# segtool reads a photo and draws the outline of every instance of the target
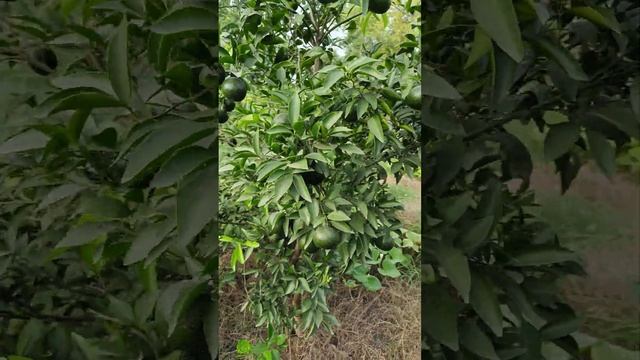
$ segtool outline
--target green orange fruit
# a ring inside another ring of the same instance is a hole
[[[225,97],[236,102],[242,101],[245,97],[247,93],[248,87],[246,83],[243,79],[236,77],[229,77],[223,81],[221,86],[221,90]]]
[[[369,3],[368,10],[376,14],[382,14],[386,13],[389,9],[391,5],[391,0],[370,0]]]
[[[327,249],[334,248],[338,244],[340,240],[340,236],[338,231],[327,225],[323,225],[314,230],[312,237],[313,243],[316,247],[323,249]]]
[[[417,110],[420,110],[422,106],[422,97],[421,86],[417,86],[413,87],[405,98],[405,103],[409,106]]]

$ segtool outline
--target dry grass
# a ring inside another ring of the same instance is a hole
[[[420,358],[420,283],[410,283],[400,280],[383,280],[383,290],[376,292],[369,292],[361,288],[351,289],[345,286],[337,286],[335,293],[328,298],[329,307],[340,323],[334,330],[334,336],[325,331],[320,331],[314,336],[304,339],[291,335],[287,348],[282,355],[282,359],[311,360],[322,359],[411,360]],[[229,285],[222,289],[220,302],[221,310],[220,328],[221,340],[221,359],[234,359],[235,344],[241,339],[258,340],[264,337],[265,333],[253,327],[254,321],[250,314],[242,314],[239,309],[244,297],[243,292]]]

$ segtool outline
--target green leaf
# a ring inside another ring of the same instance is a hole
[[[556,111],[545,111],[543,115],[543,118],[548,125],[555,125],[569,122],[570,121],[568,117],[564,114]]]
[[[577,255],[572,251],[560,249],[546,249],[532,249],[521,253],[512,257],[508,264],[515,266],[533,266],[550,265],[563,262],[572,261],[577,261],[578,259]]]
[[[311,291],[311,290],[308,283],[306,279],[302,278],[298,278],[299,282],[301,286],[305,291],[310,293]]]
[[[466,321],[462,327],[460,335],[460,341],[463,347],[464,347],[471,352],[485,359],[500,360],[496,352],[491,340],[478,326],[475,321]]]
[[[125,323],[133,323],[135,319],[133,309],[130,304],[126,302],[111,295],[108,295],[109,304],[107,310],[109,314],[122,321]]]
[[[175,184],[185,176],[202,165],[215,158],[215,154],[210,150],[201,147],[193,146],[178,151],[166,162],[154,177],[150,183],[150,187],[154,188],[171,186]]]
[[[61,185],[53,189],[45,196],[43,200],[38,206],[37,210],[45,208],[50,205],[58,201],[74,196],[84,189],[86,187],[76,184],[71,183]]]
[[[203,330],[210,358],[210,360],[214,360],[218,359],[219,349],[219,338],[218,334],[219,330],[219,315],[218,302],[213,301],[208,304],[203,323]]]
[[[379,141],[383,143],[385,142],[385,138],[383,130],[381,125],[380,118],[376,117],[377,116],[372,116],[367,120],[367,124],[370,131]]]
[[[460,135],[464,135],[465,133],[464,127],[462,125],[458,120],[450,116],[446,113],[442,111],[438,111],[434,110],[429,107],[426,112],[423,112],[425,120],[425,124],[430,127],[434,129],[442,132],[447,134]]]
[[[378,271],[381,275],[393,278],[397,278],[401,276],[401,274],[397,269],[395,263],[397,262],[387,257],[386,256],[382,263],[382,267],[378,268]]]
[[[262,164],[256,171],[257,179],[259,181],[270,175],[273,171],[286,165],[286,163],[282,161],[276,160],[272,160]]]
[[[616,161],[615,146],[611,144],[607,138],[599,133],[592,131],[587,131],[587,137],[590,151],[596,162],[603,173],[610,179],[614,174],[616,169]]]
[[[459,247],[463,249],[468,253],[472,252],[486,241],[489,236],[494,224],[495,219],[493,215],[491,215],[480,219],[474,220],[468,228],[464,230],[464,232],[458,242]]]
[[[544,142],[544,153],[546,161],[551,161],[556,159],[570,150],[578,139],[580,135],[580,128],[577,124],[571,123],[564,123],[557,125],[551,126]]]
[[[635,116],[633,112],[630,108],[619,103],[612,104],[591,110],[589,115],[597,117],[608,122],[624,132],[632,138],[640,138],[640,121],[637,121],[639,117]]]
[[[424,71],[422,79],[422,94],[425,95],[434,97],[439,98],[457,100],[461,99],[462,97],[458,91],[450,84],[443,78],[431,71]]]
[[[353,276],[356,280],[362,284],[368,291],[377,291],[381,289],[382,287],[381,283],[380,283],[379,279],[374,276],[367,274],[359,273],[355,273]]]
[[[288,192],[293,182],[293,175],[291,174],[287,174],[282,176],[276,181],[274,191],[274,196],[273,201],[278,201],[284,194]]]
[[[330,221],[331,225],[338,230],[345,233],[349,233],[352,234],[353,232],[350,227],[346,223],[337,221]]]
[[[194,142],[216,131],[210,124],[180,120],[172,120],[168,125],[152,132],[133,149],[127,156],[127,165],[121,180],[123,183],[131,180],[148,167],[153,165],[161,156],[172,151],[176,147],[188,142]]]
[[[547,340],[556,339],[569,335],[573,334],[579,330],[582,323],[582,318],[573,316],[568,317],[564,317],[547,324],[540,330],[540,334],[542,338]]]
[[[148,226],[139,232],[137,234],[125,256],[123,261],[123,265],[127,266],[145,259],[154,248],[161,243],[169,232],[175,228],[175,219],[170,218],[164,221],[152,224]]]
[[[471,47],[471,51],[467,60],[464,67],[465,69],[471,66],[477,62],[481,57],[485,55],[491,50],[492,46],[491,38],[483,31],[481,27],[476,26],[474,36],[474,40]]]
[[[309,202],[313,201],[312,200],[305,182],[303,178],[299,175],[294,175],[293,178],[293,182],[296,189],[302,198]]]
[[[48,136],[36,130],[30,129],[15,136],[9,139],[0,145],[0,155],[44,148],[49,140]]]
[[[188,244],[193,238],[201,232],[204,228],[216,215],[218,199],[217,178],[218,164],[214,163],[205,168],[191,174],[180,183],[177,196],[177,221],[178,243],[184,245]]]
[[[307,160],[303,158],[295,162],[288,164],[288,167],[294,169],[305,170],[309,170],[308,164]]]
[[[293,124],[297,123],[299,119],[300,115],[300,105],[301,107],[299,93],[295,90],[289,100],[288,109],[288,118],[290,123]]]
[[[87,360],[100,360],[104,352],[92,344],[86,339],[80,335],[72,331],[71,336],[83,355]]]
[[[327,217],[329,220],[336,221],[347,221],[351,220],[351,218],[343,212],[339,210],[337,210],[328,214]]]
[[[353,72],[359,68],[363,66],[378,62],[379,60],[371,58],[366,56],[362,56],[348,62],[345,66],[348,72]]]
[[[123,104],[117,99],[108,94],[98,91],[80,91],[63,99],[55,105],[49,114],[54,114],[65,110],[86,109],[102,108],[119,107]]]
[[[476,20],[483,29],[496,43],[505,52],[515,61],[519,63],[524,59],[524,47],[517,17],[512,0],[471,0],[471,9]]]
[[[447,276],[453,285],[458,291],[465,303],[469,301],[469,295],[471,288],[471,276],[467,257],[458,249],[444,245],[440,245],[436,250],[436,258],[445,271]]]
[[[496,336],[501,337],[503,333],[503,324],[502,313],[500,309],[500,304],[494,288],[486,277],[473,271],[472,276],[472,283],[470,297],[470,302],[472,306],[481,319],[483,320]]]
[[[38,344],[45,334],[45,328],[44,324],[41,320],[31,318],[22,329],[17,339],[16,348],[16,353],[20,355],[28,355],[32,353],[33,349],[37,347],[37,343]]]
[[[161,293],[158,299],[155,315],[155,319],[164,321],[167,325],[167,336],[171,335],[175,329],[179,319],[182,314],[189,306],[206,288],[206,282],[194,278],[189,280],[183,280],[169,284]]]
[[[112,87],[120,100],[125,104],[130,104],[132,94],[128,61],[128,37],[127,30],[128,22],[125,15],[117,28],[109,43],[107,51],[107,68]]]
[[[217,31],[217,18],[214,13],[199,7],[183,7],[175,10],[160,19],[150,27],[150,30],[155,33],[167,35],[191,31]]]
[[[85,223],[68,231],[64,238],[55,246],[55,248],[72,247],[81,246],[90,243],[97,238],[106,234],[113,230],[115,227],[115,223],[105,222],[101,222],[99,223]]]
[[[459,306],[451,297],[447,291],[438,285],[432,285],[422,284],[422,323],[423,333],[427,333],[434,339],[455,352],[459,350],[458,319]]]
[[[571,10],[573,13],[590,21],[595,24],[609,29],[619,34],[621,33],[621,26],[612,10],[607,8],[601,7],[597,7],[580,6],[576,7],[572,7]]]
[[[557,44],[546,38],[540,37],[532,37],[528,40],[541,51],[562,67],[569,77],[578,81],[588,81],[589,79],[588,75],[583,70],[580,64],[572,55],[569,50],[560,45]]]
[[[327,115],[323,120],[323,125],[324,123],[325,128],[330,129],[341,117],[343,113],[342,111],[335,111],[337,112],[332,112]]]

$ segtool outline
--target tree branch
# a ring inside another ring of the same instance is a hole
[[[0,318],[9,319],[21,319],[26,320],[33,319],[37,319],[50,322],[73,322],[77,323],[88,322],[92,322],[97,319],[93,316],[89,315],[81,316],[67,316],[63,315],[43,314],[31,312],[16,313],[6,310],[0,310]]]

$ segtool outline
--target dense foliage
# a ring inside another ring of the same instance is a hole
[[[380,276],[398,277],[403,265],[408,266],[419,245],[418,236],[406,230],[396,216],[402,206],[387,189],[387,171],[398,179],[419,167],[419,55],[417,33],[419,22],[415,20],[398,48],[390,49],[374,42],[366,46],[346,49],[339,34],[367,33],[368,21],[388,21],[387,14],[379,15],[369,10],[367,2],[265,1],[227,2],[221,9],[221,62],[230,75],[244,79],[248,84],[248,96],[229,113],[229,121],[221,126],[220,201],[221,245],[224,258],[221,279],[223,283],[233,280],[248,296],[243,308],[255,314],[257,326],[271,325],[277,329],[296,329],[298,334],[309,334],[321,327],[331,329],[336,320],[327,304],[327,295],[338,280],[352,286],[362,285],[371,291],[381,289]],[[412,17],[420,8],[408,2],[405,7],[396,2],[390,11]],[[374,11],[381,12],[386,6],[378,3]]]
[[[217,226],[212,222],[217,206],[217,146],[216,135],[217,89],[221,73],[217,64],[217,3],[208,1],[136,0],[90,1],[63,0],[59,1],[22,0],[0,3],[0,252],[0,354],[13,359],[213,359],[217,353],[217,328],[215,295]]]
[[[423,2],[422,55],[424,150],[423,267],[423,357],[429,359],[541,359],[543,344],[553,343],[575,358],[583,358],[571,334],[579,328],[581,318],[559,298],[557,284],[564,275],[582,273],[579,260],[574,253],[562,247],[552,228],[534,216],[535,199],[528,187],[533,166],[530,151],[525,145],[528,131],[544,134],[544,158],[555,165],[564,193],[586,161],[594,161],[608,177],[615,172],[616,154],[640,136],[639,61],[638,32],[640,9],[634,1],[568,1],[496,0],[446,1],[428,0]]]

